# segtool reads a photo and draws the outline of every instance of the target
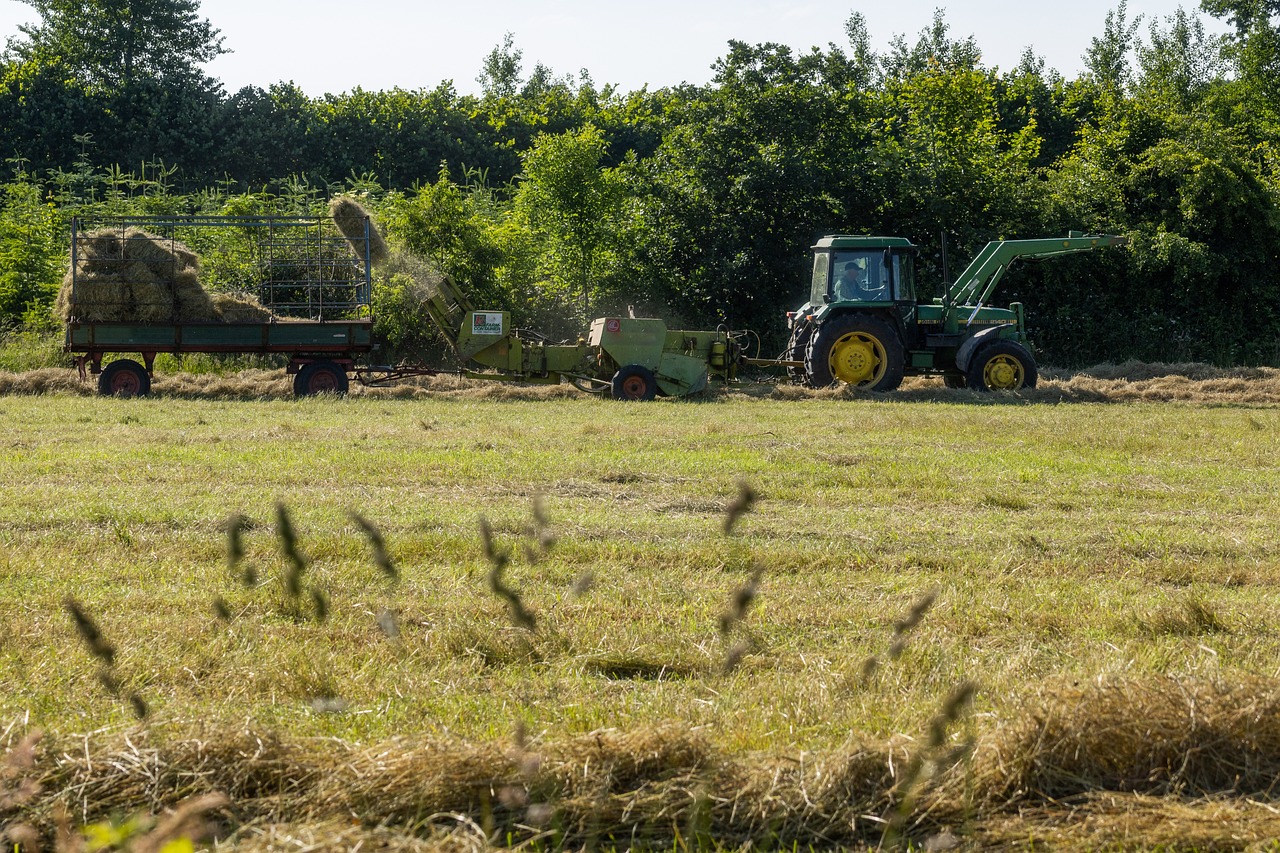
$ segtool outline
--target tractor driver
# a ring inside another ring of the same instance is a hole
[[[835,292],[837,300],[860,301],[877,299],[883,297],[883,286],[872,283],[868,264],[866,258],[858,258],[844,264],[841,274],[836,283]]]

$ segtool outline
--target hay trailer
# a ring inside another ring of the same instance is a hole
[[[78,218],[72,222],[71,263],[56,306],[66,323],[64,351],[74,356],[83,381],[95,374],[100,394],[136,397],[149,394],[156,355],[200,353],[276,355],[286,357],[296,396],[347,391],[350,375],[360,375],[357,359],[373,350],[371,334],[371,225],[366,219],[364,239],[342,235],[329,218],[172,216],[88,221]],[[118,356],[137,353],[141,360]],[[206,290],[201,280],[217,284]]]

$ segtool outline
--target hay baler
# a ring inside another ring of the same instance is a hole
[[[656,396],[684,396],[704,390],[712,377],[728,381],[736,379],[738,366],[742,361],[742,349],[735,336],[723,328],[715,331],[670,330],[660,318],[604,317],[593,320],[587,333],[575,342],[553,343],[538,333],[512,327],[509,312],[477,309],[449,280],[439,281],[426,304],[432,318],[464,365],[478,365],[463,372],[469,377],[490,380],[558,384],[564,378],[585,392],[606,393],[619,400],[652,400]]]

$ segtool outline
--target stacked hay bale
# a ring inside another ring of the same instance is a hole
[[[212,322],[220,319],[213,302],[199,282],[198,256],[182,243],[137,229],[105,228],[77,236],[75,268],[68,271],[55,304],[55,311],[65,321],[76,319],[86,322]]]

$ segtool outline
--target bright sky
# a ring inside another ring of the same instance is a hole
[[[867,19],[874,49],[884,50],[895,34],[906,34],[910,42],[931,23],[935,8],[944,7],[953,39],[974,35],[988,66],[1011,68],[1028,45],[1068,78],[1076,76],[1091,38],[1101,35],[1106,15],[1120,0],[1077,0],[1049,3],[1020,0],[970,0],[948,4],[939,0],[901,0],[826,2],[822,0],[650,0],[646,3],[585,0],[479,0],[473,3],[412,0],[203,0],[200,11],[221,31],[233,53],[217,59],[206,69],[232,92],[244,86],[293,81],[312,97],[361,87],[367,90],[433,88],[448,79],[463,93],[479,91],[475,80],[485,56],[511,31],[526,74],[540,61],[559,76],[587,69],[597,85],[612,83],[625,90],[709,81],[711,64],[726,53],[727,41],[780,42],[799,50],[832,42],[847,48],[843,25],[852,11],[861,11]],[[31,7],[16,0],[0,0],[0,34],[16,36],[18,25],[37,18]],[[1128,0],[1128,16],[1144,15],[1143,31],[1152,19],[1165,20],[1180,4],[1166,0]],[[1226,32],[1224,23],[1204,17],[1211,32]],[[1193,0],[1185,8],[1199,9]]]

